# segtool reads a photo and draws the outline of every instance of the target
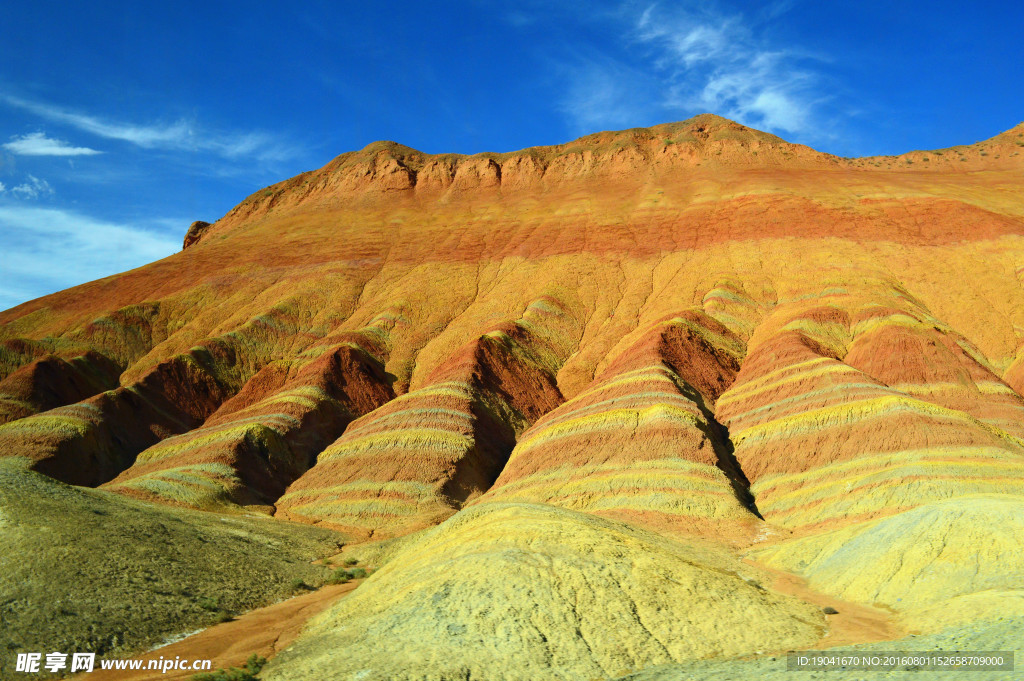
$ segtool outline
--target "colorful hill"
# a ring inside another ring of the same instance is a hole
[[[978,144],[864,159],[836,158],[710,114],[679,123],[591,135],[566,144],[504,153],[432,155],[381,141],[251,195],[218,221],[193,223],[180,253],[144,267],[47,296],[0,313],[0,449],[10,480],[39,473],[134,505],[317,525],[378,572],[318,620],[267,668],[268,679],[611,678],[666,664],[683,674],[699,662],[828,645],[831,632],[863,631],[843,620],[845,607],[886,620],[877,637],[962,631],[1017,603],[1024,541],[1018,528],[1024,488],[1024,124]],[[841,604],[834,616],[821,613],[825,602]],[[42,496],[63,488],[31,485]]]

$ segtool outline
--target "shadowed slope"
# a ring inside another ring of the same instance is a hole
[[[315,466],[292,485],[278,503],[278,513],[286,518],[326,523],[357,536],[378,538],[405,533],[442,520],[464,504],[487,490],[498,476],[521,430],[562,401],[554,376],[570,350],[576,322],[553,297],[534,301],[516,323],[503,325],[466,345],[428,379],[428,385],[402,396],[352,424],[343,436],[320,455]]]
[[[67,361],[57,356],[49,356],[24,366],[0,381],[0,424],[81,400],[101,392],[117,387],[120,368],[108,358],[96,352],[91,351]]]
[[[668,532],[708,534],[721,538],[746,536],[754,532],[757,519],[746,507],[746,481],[735,467],[709,408],[733,379],[744,350],[743,343],[718,322],[699,311],[691,310],[656,325],[614,360],[596,383],[542,418],[522,436],[493,488],[478,501],[523,501],[548,503],[630,521]]]
[[[241,505],[273,504],[289,484],[307,470],[322,449],[340,435],[351,420],[374,409],[394,397],[380,363],[361,348],[344,345],[309,362],[272,394],[248,407],[237,399],[232,410],[219,409],[204,425],[185,434],[166,439],[140,453],[134,464],[105,486],[111,491],[205,508],[231,503]],[[263,384],[270,372],[264,370],[249,381]]]
[[[106,392],[77,404],[55,409],[0,426],[0,448],[6,456],[25,457],[32,460],[34,469],[66,482],[92,486],[108,481],[129,466],[141,450],[170,435],[187,431],[201,424],[232,391],[220,367],[231,364],[233,357],[230,349],[214,342],[160,364],[131,385]]]

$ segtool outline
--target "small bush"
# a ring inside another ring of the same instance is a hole
[[[305,581],[299,578],[295,578],[289,583],[289,587],[291,591],[309,590],[310,587],[305,583]]]
[[[350,557],[351,558],[346,558],[344,562],[346,566],[352,566],[357,564],[358,563],[358,559]]]
[[[219,599],[210,597],[202,597],[198,599],[197,603],[202,609],[213,612],[220,610]]]
[[[327,584],[341,584],[351,581],[347,571],[343,568],[337,568],[328,578],[326,581]]]
[[[354,579],[360,579],[368,577],[367,569],[360,567],[353,568],[337,568],[326,581],[327,584],[342,584]]]

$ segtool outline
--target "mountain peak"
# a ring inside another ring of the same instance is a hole
[[[647,127],[593,133],[562,144],[532,147],[510,152],[481,152],[470,155],[454,153],[429,154],[390,140],[372,142],[360,150],[341,154],[322,168],[288,179],[252,194],[217,223],[219,228],[274,211],[305,204],[342,201],[374,201],[386,196],[389,202],[403,195],[423,200],[451,201],[471,193],[499,191],[504,194],[525,191],[545,191],[571,184],[606,181],[610,178],[636,178],[669,174],[702,166],[709,169],[727,167],[834,167],[839,159],[707,112],[683,121]]]

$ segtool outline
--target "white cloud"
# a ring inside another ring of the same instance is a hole
[[[701,17],[682,13],[670,14],[651,7],[642,14],[636,25],[636,40],[654,50],[657,65],[667,86],[666,105],[673,108],[700,109],[725,116],[756,127],[797,133],[806,129],[815,104],[813,88],[819,77],[802,63],[795,53],[763,43],[738,17],[723,17],[705,12]]]
[[[32,199],[36,199],[42,196],[49,196],[55,193],[53,189],[46,180],[38,178],[30,174],[27,177],[27,181],[19,185],[12,187],[11,193],[17,195],[22,198]]]
[[[172,254],[181,248],[180,235],[171,236],[166,229],[151,230],[138,225],[119,224],[96,219],[69,211],[31,206],[0,204],[0,238],[4,243],[4,257],[0,259],[0,309],[6,309],[22,302],[75,285],[137,267]]]
[[[0,193],[2,193],[6,191],[6,187],[1,181],[0,183]]]
[[[20,137],[13,137],[11,142],[3,144],[4,148],[16,154],[31,156],[71,156],[94,155],[104,153],[87,147],[74,147],[63,141],[49,138],[42,132],[28,133]]]
[[[61,107],[8,95],[0,95],[1,99],[9,105],[27,111],[47,120],[67,125],[100,137],[128,142],[143,148],[209,152],[231,159],[249,158],[264,161],[279,161],[294,157],[298,151],[267,133],[255,132],[243,133],[206,131],[185,120],[151,125],[141,125],[105,120],[99,117],[66,109]]]
[[[815,123],[823,79],[820,62],[789,46],[777,45],[762,37],[764,22],[776,21],[789,5],[777,2],[768,13],[761,12],[756,22],[716,11],[714,4],[690,4],[691,10],[653,5],[639,13],[626,9],[615,18],[620,45],[631,58],[611,57],[615,50],[605,47],[581,61],[577,55],[566,61],[568,74],[560,108],[582,132],[613,126],[643,125],[680,119],[708,111],[760,129],[813,137],[817,135]]]
[[[585,56],[577,55],[570,64],[559,65],[564,72],[567,86],[558,108],[571,119],[577,134],[585,134],[604,129],[628,127],[644,124],[650,113],[650,101],[656,97],[656,83],[646,74],[618,61],[599,55],[590,54]]]

